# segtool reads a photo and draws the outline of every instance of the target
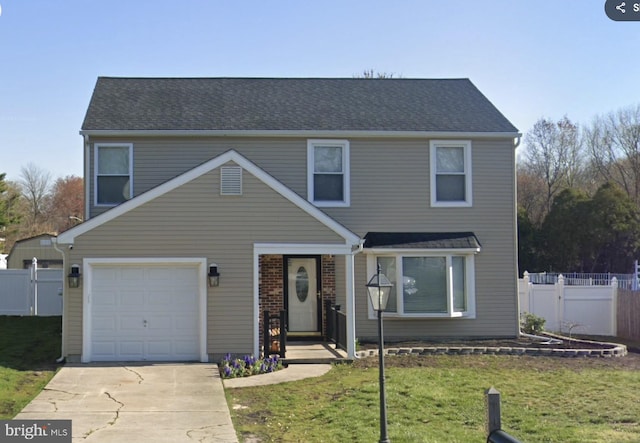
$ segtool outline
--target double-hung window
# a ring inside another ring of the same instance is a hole
[[[349,206],[350,183],[349,172],[349,142],[345,140],[309,140],[307,144],[307,188],[308,200],[315,205],[327,207],[334,206]]]
[[[133,149],[132,144],[126,144],[104,143],[106,144],[95,144],[95,182],[94,197],[96,205],[111,206],[119,204],[132,198],[132,162]]]
[[[455,207],[472,205],[471,147],[471,141],[441,140],[431,140],[430,145],[431,193],[431,206],[444,206]]]
[[[386,311],[384,317],[456,317],[475,318],[474,254],[454,251],[447,253],[437,252],[431,253],[426,252],[369,254],[367,266],[368,275],[374,275],[378,264],[381,268],[381,272],[387,276],[393,285]],[[369,317],[374,319],[374,312],[369,305]]]

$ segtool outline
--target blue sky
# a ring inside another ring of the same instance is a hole
[[[612,22],[604,14],[604,0],[424,0],[406,1],[350,0],[298,1],[207,0],[0,0],[0,172],[5,172],[9,180],[18,180],[21,168],[30,162],[50,172],[54,178],[69,175],[82,175],[82,140],[78,134],[97,76],[276,77],[351,77],[369,68],[411,78],[469,78],[524,133],[541,117],[557,119],[565,114],[578,123],[588,124],[594,116],[640,103],[640,22]]]

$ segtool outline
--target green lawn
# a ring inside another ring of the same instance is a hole
[[[570,359],[538,357],[480,356],[392,357],[386,358],[389,435],[391,442],[486,442],[484,390],[493,386],[502,393],[502,428],[523,442],[640,442],[640,358],[637,354],[618,359]],[[235,426],[242,440],[251,436],[253,441],[272,442],[371,442],[379,440],[379,400],[377,358],[372,358],[349,365],[336,366],[323,377],[279,385],[227,390],[227,396]]]
[[[38,394],[54,375],[59,365],[55,365],[55,360],[60,356],[61,342],[61,317],[26,317],[0,316],[0,419],[11,419]]]

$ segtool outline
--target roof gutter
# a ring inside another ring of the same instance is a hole
[[[522,134],[518,134],[514,141],[514,149],[518,148],[521,142]]]
[[[155,130],[128,129],[124,130],[93,130],[81,130],[80,134],[86,137],[91,136],[113,137],[152,136],[179,136],[202,137],[303,137],[307,138],[318,137],[367,138],[371,137],[384,138],[453,138],[457,137],[491,139],[502,138],[519,138],[523,135],[518,132],[476,132],[454,131],[410,131],[356,130]]]

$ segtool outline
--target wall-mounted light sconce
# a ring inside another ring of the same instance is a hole
[[[72,264],[71,267],[70,273],[68,275],[68,284],[70,288],[78,288],[80,284],[80,280],[81,276],[80,271],[80,266],[77,264]]]
[[[215,264],[211,264],[209,267],[208,280],[210,288],[211,287],[218,287],[219,285],[219,281],[220,275],[218,271],[218,266]]]

